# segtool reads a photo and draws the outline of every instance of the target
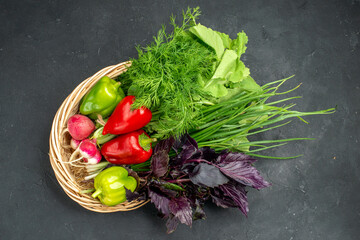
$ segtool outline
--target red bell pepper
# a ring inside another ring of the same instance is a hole
[[[101,149],[101,153],[109,163],[120,165],[136,164],[144,162],[150,158],[152,154],[152,142],[156,141],[156,139],[152,139],[146,134],[144,130],[140,129],[139,130],[128,133],[120,136],[104,144]]]
[[[143,127],[151,121],[152,115],[151,111],[145,107],[142,107],[138,109],[131,109],[131,106],[135,99],[135,96],[127,96],[121,100],[121,101],[117,106],[112,114],[109,118],[104,127],[103,131],[103,135],[110,134],[118,135],[128,133],[139,129]]]

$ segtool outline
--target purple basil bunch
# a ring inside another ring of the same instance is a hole
[[[246,187],[251,187],[257,189],[265,188],[271,185],[263,179],[258,170],[252,165],[256,160],[243,153],[227,151],[217,153],[212,149],[208,147],[198,148],[197,142],[188,135],[184,135],[179,141],[172,138],[160,141],[155,147],[151,162],[151,171],[144,174],[142,177],[146,182],[139,192],[132,194],[128,192],[128,200],[132,200],[140,196],[151,199],[151,201],[159,211],[160,215],[167,220],[166,225],[169,233],[173,232],[179,223],[181,223],[191,226],[193,220],[206,218],[203,206],[206,201],[211,199],[216,205],[225,208],[231,207],[240,209],[245,216],[249,212]]]

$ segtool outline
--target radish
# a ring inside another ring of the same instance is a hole
[[[97,151],[96,151],[95,155],[91,157],[87,158],[83,158],[85,159],[83,160],[89,164],[96,164],[100,162],[102,158],[102,156],[99,150]]]
[[[67,129],[74,140],[82,140],[87,138],[95,129],[95,125],[90,118],[87,117],[83,115],[77,114],[70,117],[67,123]]]
[[[82,141],[79,146],[79,151],[81,155],[84,159],[84,161],[90,164],[95,164],[100,162],[102,157],[99,150],[97,149],[96,140],[97,139],[88,140],[90,139],[86,139]]]
[[[96,143],[96,139],[86,139],[82,141],[81,142],[78,147],[72,154],[68,162],[69,163],[73,165],[73,163],[82,160],[87,163],[90,164],[96,164],[100,162],[102,158],[102,157],[98,148],[97,147]],[[80,158],[74,159],[77,154],[80,154]]]
[[[70,145],[73,150],[76,150],[80,144],[82,142],[79,140],[75,140],[77,139],[72,138],[70,142]]]

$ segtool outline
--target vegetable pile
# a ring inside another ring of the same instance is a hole
[[[261,189],[272,185],[265,180],[254,166],[255,157],[268,158],[280,158],[258,154],[258,152],[283,145],[293,140],[304,140],[309,138],[296,138],[249,141],[248,136],[260,133],[283,126],[291,121],[284,121],[294,117],[306,122],[302,116],[333,113],[334,109],[309,112],[292,111],[293,104],[284,103],[298,97],[285,97],[271,102],[270,97],[284,95],[298,88],[278,93],[279,87],[290,78],[274,81],[260,87],[250,75],[250,71],[240,59],[245,52],[248,39],[244,32],[237,33],[237,39],[232,39],[226,34],[211,29],[195,22],[200,13],[198,8],[188,9],[183,15],[181,26],[177,25],[174,17],[171,18],[172,32],[167,34],[165,27],[160,30],[152,43],[144,48],[137,47],[139,58],[131,59],[132,65],[115,80],[104,75],[80,101],[79,113],[69,118],[67,129],[72,138],[69,145],[73,150],[69,163],[81,181],[93,186],[81,193],[91,195],[105,205],[112,206],[128,201],[150,199],[166,222],[167,232],[172,233],[180,222],[190,226],[193,220],[202,219],[206,217],[203,207],[206,201],[210,201],[223,208],[237,208],[246,216],[248,212],[247,188]]]

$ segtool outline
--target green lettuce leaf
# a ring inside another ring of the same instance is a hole
[[[223,56],[217,68],[216,69],[214,74],[212,78],[216,79],[217,78],[223,78],[225,79],[231,75],[235,70],[236,69],[237,55],[235,51],[226,49],[223,55]]]
[[[245,64],[241,61],[238,59],[236,59],[235,64],[235,69],[231,75],[228,80],[233,83],[241,82],[243,79],[249,76],[250,72],[249,68],[245,67]],[[234,52],[233,49],[232,51]]]
[[[236,64],[237,56],[235,52],[235,51],[226,49],[223,55],[223,56],[212,78],[205,84],[204,89],[212,95],[213,97],[218,98],[225,96],[228,94],[227,87],[226,89],[225,85],[228,81],[228,79],[231,75],[236,69]]]
[[[260,88],[252,78],[248,79],[250,73],[249,69],[245,66],[243,62],[239,60],[237,55],[235,51],[227,49],[224,54],[212,78],[206,83],[204,87],[206,91],[210,93],[214,98],[220,98],[226,96],[229,92],[229,87],[233,89],[238,87],[240,91],[245,90],[250,91],[254,89]],[[246,81],[243,85],[241,82],[246,79]],[[235,93],[239,92],[237,89]]]
[[[247,35],[243,32],[238,33],[236,39],[232,40],[227,34],[215,31],[200,24],[197,24],[189,29],[189,32],[196,36],[198,38],[204,43],[213,49],[220,60],[211,79],[208,80],[200,79],[199,84],[209,93],[215,98],[219,99],[224,98],[228,99],[230,97],[242,91],[256,91],[260,89],[260,87],[250,76],[250,71],[240,59],[241,55],[246,52],[246,45],[248,41]]]
[[[221,36],[215,31],[200,24],[198,24],[190,28],[189,27],[189,32],[190,32],[197,37],[207,45],[212,48],[215,52],[219,60],[220,59],[221,59],[225,49],[223,41]]]
[[[232,87],[238,89],[242,91],[252,92],[261,90],[261,88],[250,75],[248,75],[239,82],[232,85]]]
[[[248,37],[243,31],[237,34],[237,38],[231,42],[231,44],[230,49],[235,51],[237,54],[239,58],[240,58],[243,53],[245,53],[246,49],[247,49],[246,45],[248,41]]]
[[[206,84],[205,89],[208,93],[210,93],[213,97],[218,98],[225,96],[228,94],[228,89],[224,86],[227,81],[223,78],[212,78],[214,79],[210,79],[208,83]]]
[[[224,47],[228,49],[230,49],[232,41],[232,39],[227,34],[216,31],[215,31],[221,38],[223,42]]]

